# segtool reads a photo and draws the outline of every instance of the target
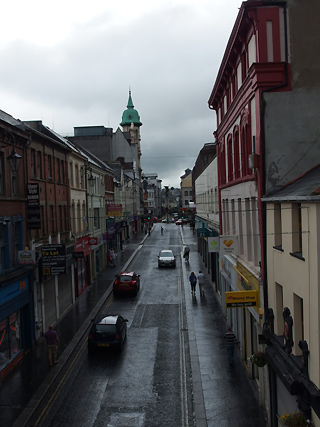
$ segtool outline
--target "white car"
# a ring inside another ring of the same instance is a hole
[[[158,256],[158,266],[159,268],[164,267],[176,267],[176,258],[172,251],[173,250],[161,250]]]

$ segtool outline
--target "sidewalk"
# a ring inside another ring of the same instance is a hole
[[[234,361],[233,365],[229,365],[227,357],[224,335],[226,331],[226,320],[216,293],[206,268],[197,251],[197,237],[188,226],[180,229],[183,245],[188,245],[191,249],[188,267],[182,259],[184,279],[185,294],[192,373],[196,423],[197,427],[215,427],[219,426],[246,427],[267,427],[266,415],[263,409],[259,406],[256,385],[249,377],[244,364],[240,357],[239,352],[235,351]],[[206,275],[205,296],[200,296],[198,284],[196,290],[196,297],[192,297],[189,276],[192,271],[197,275],[200,270]]]
[[[98,275],[94,283],[81,294],[77,301],[58,322],[54,327],[58,334],[60,341],[60,346],[58,356],[58,364],[51,368],[49,366],[46,350],[43,345],[39,344],[27,352],[24,358],[17,366],[2,382],[0,389],[1,415],[1,427],[23,427],[38,402],[73,351],[77,343],[85,332],[90,321],[98,312],[108,296],[112,291],[112,283],[114,279],[115,271],[125,270],[147,236],[143,233],[139,232],[124,243],[123,250],[118,253],[117,268],[108,267]]]

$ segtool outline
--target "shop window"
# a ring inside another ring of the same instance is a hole
[[[20,321],[19,310],[8,317],[4,319],[0,322],[0,369],[9,361],[19,352],[21,348],[20,337]]]

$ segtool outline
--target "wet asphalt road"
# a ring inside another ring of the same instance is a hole
[[[207,276],[204,297],[191,297],[188,280],[191,269],[196,272],[204,267],[197,252],[197,240],[188,226],[181,229],[173,224],[166,224],[164,236],[160,235],[160,224],[156,224],[150,236],[142,243],[140,234],[126,244],[126,249],[119,255],[119,264],[123,266],[133,252],[133,248],[140,247],[129,267],[141,274],[141,291],[137,297],[121,298],[106,302],[106,290],[114,274],[106,271],[102,272],[96,282],[56,328],[61,336],[65,336],[60,353],[59,365],[49,370],[39,348],[20,367],[0,388],[1,412],[1,426],[74,426],[148,426],[247,427],[267,427],[264,411],[260,408],[256,399],[255,385],[248,377],[242,361],[236,354],[234,366],[230,367],[227,361],[224,339],[225,323],[217,296]],[[122,354],[100,354],[88,358],[86,347],[86,329],[89,325],[88,315],[95,306],[107,311],[119,312],[128,318],[128,339]],[[164,248],[171,248],[178,255],[178,267],[174,269],[157,269],[157,253]],[[190,266],[184,264],[180,255],[185,243],[191,247]],[[70,341],[70,336],[75,333],[75,337]],[[18,402],[10,407],[10,402]]]
[[[43,402],[27,425],[32,426],[81,426],[195,426],[192,390],[191,362],[188,350],[187,327],[180,253],[182,249],[182,242],[178,227],[173,227],[162,237],[155,226],[152,236],[148,239],[129,267],[141,275],[141,287],[137,297],[111,297],[101,310],[104,314],[120,314],[128,319],[128,338],[122,353],[103,351],[92,356],[88,354],[85,337],[81,342],[75,356],[61,373]],[[159,249],[171,248],[177,255],[177,268],[158,268],[157,257]]]

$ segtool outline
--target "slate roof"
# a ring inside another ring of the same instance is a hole
[[[320,201],[320,164],[319,164],[302,175],[279,189],[271,192],[266,195],[261,200],[267,202],[272,201],[282,201],[309,200]]]

